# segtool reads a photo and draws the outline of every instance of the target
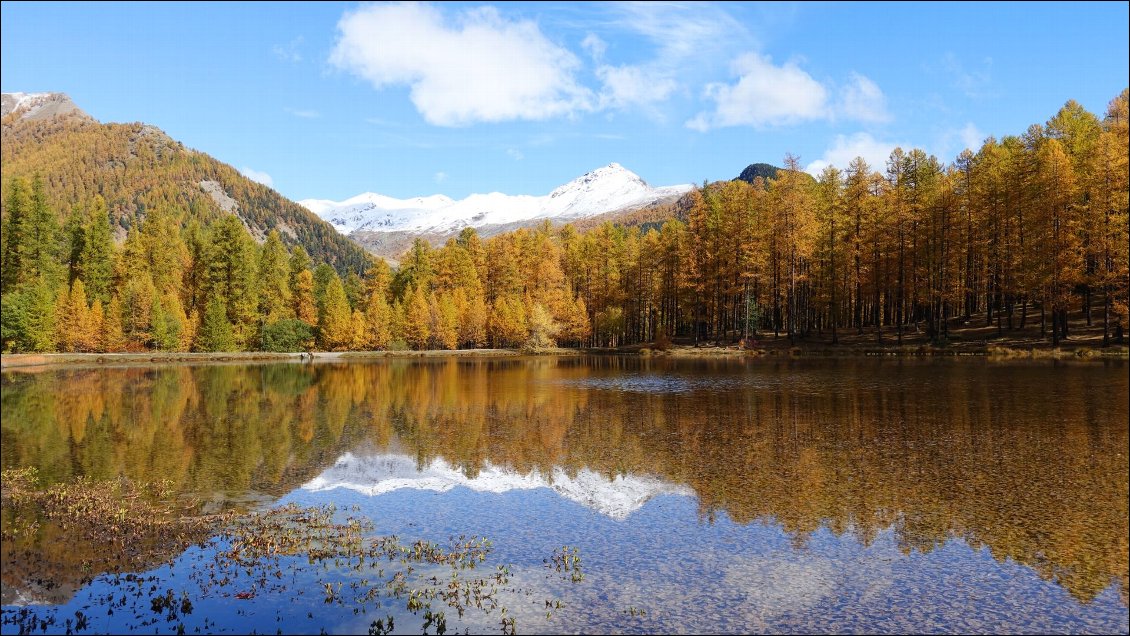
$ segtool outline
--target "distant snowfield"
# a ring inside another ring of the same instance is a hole
[[[571,478],[562,468],[555,468],[549,476],[536,471],[525,474],[486,462],[474,478],[467,477],[461,469],[439,458],[418,469],[415,457],[406,455],[384,454],[363,457],[346,453],[320,475],[302,486],[307,491],[326,491],[343,487],[372,497],[403,489],[444,492],[459,486],[479,492],[504,493],[514,490],[548,488],[565,498],[618,520],[623,520],[655,496],[665,494],[694,496],[694,489],[645,476],[626,475],[610,478],[589,469],[581,469]]]
[[[400,231],[445,234],[467,227],[510,224],[543,219],[573,220],[620,210],[635,208],[674,199],[692,189],[690,184],[652,188],[636,174],[616,163],[612,163],[575,179],[544,196],[508,195],[501,193],[473,194],[457,202],[443,195],[398,199],[374,193],[365,193],[340,202],[312,198],[298,202],[346,235],[356,231],[379,232],[393,232]]]

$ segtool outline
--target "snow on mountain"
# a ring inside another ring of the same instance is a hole
[[[652,188],[636,174],[616,163],[611,163],[557,188],[546,196],[510,195],[496,192],[488,194],[473,194],[457,202],[441,194],[402,200],[372,193],[365,193],[340,202],[312,199],[303,200],[298,202],[330,223],[340,232],[348,235],[355,231],[445,233],[468,227],[509,224],[544,219],[565,220],[583,218],[614,211],[639,207],[675,198],[690,190],[694,186],[682,185]]]
[[[457,467],[439,457],[418,470],[415,458],[407,455],[388,454],[360,457],[347,452],[331,467],[301,487],[310,491],[324,491],[343,488],[374,496],[405,488],[441,492],[460,486],[479,492],[504,493],[513,490],[548,488],[562,496],[617,520],[623,520],[655,496],[665,494],[693,496],[694,491],[688,487],[669,483],[650,477],[630,475],[610,479],[599,473],[586,469],[579,470],[574,478],[560,468],[555,468],[550,476],[545,476],[536,471],[526,475],[486,462],[475,478],[469,478]]]
[[[65,94],[55,92],[33,93],[14,92],[0,94],[0,118],[15,112],[20,114],[20,119],[34,120],[69,114],[76,114],[89,117]]]

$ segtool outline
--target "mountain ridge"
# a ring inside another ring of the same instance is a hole
[[[62,116],[71,115],[93,120],[91,116],[80,109],[65,93],[53,92],[30,93],[15,92],[0,94],[0,118],[5,118],[11,115],[23,120],[39,120]]]
[[[474,227],[483,237],[546,221],[567,222],[673,202],[694,188],[691,184],[653,187],[633,172],[614,162],[584,174],[556,188],[546,195],[509,195],[499,192],[473,194],[457,201],[441,194],[400,199],[372,192],[363,193],[339,202],[322,199],[304,199],[299,202],[343,234],[352,238],[380,256],[395,257],[417,236],[435,242],[452,237],[465,228]]]
[[[302,245],[314,260],[328,262],[341,272],[363,270],[370,258],[362,247],[344,237],[311,212],[268,187],[247,178],[234,167],[203,152],[186,147],[155,126],[142,123],[102,123],[80,110],[65,93],[2,93],[3,108],[0,157],[4,168],[4,202],[11,178],[42,176],[48,201],[62,221],[75,206],[85,207],[99,194],[105,199],[119,241],[153,206],[165,206],[181,211],[184,224],[194,220],[206,225],[223,213],[236,214],[255,238],[262,241],[271,230],[277,230],[286,245]]]

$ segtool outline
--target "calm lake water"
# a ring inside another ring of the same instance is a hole
[[[439,600],[448,631],[499,632],[508,616],[518,632],[1128,632],[1128,366],[1123,363],[1006,362],[908,359],[683,360],[624,357],[393,361],[363,363],[181,366],[82,369],[2,374],[2,467],[36,467],[47,484],[87,476],[98,479],[171,480],[175,493],[199,500],[201,512],[335,504],[340,514],[372,519],[372,534],[443,543],[458,535],[488,537],[493,546],[480,570],[510,569],[494,610],[470,609],[462,616]],[[240,599],[238,589],[201,586],[199,572],[223,545],[211,544],[169,553],[143,573],[152,586],[138,591],[141,611],[107,611],[104,601],[119,586],[99,560],[99,545],[73,542],[61,551],[58,533],[45,526],[31,541],[4,541],[3,632],[14,632],[16,614],[65,619],[83,611],[88,631],[289,632],[366,632],[373,620],[393,615],[397,632],[419,633],[426,619],[399,597],[365,604],[350,594],[397,569],[312,568],[305,558],[283,559],[285,585]],[[194,608],[172,621],[148,615],[150,597],[170,590]],[[583,579],[551,567],[564,546],[581,556]],[[452,572],[422,567],[407,573],[410,588]],[[321,590],[327,581],[344,589],[332,603]]]

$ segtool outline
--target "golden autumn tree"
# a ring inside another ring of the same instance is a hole
[[[382,350],[388,347],[392,339],[392,320],[391,309],[386,301],[384,292],[378,289],[370,291],[364,310],[364,345],[360,348],[374,350]]]
[[[344,287],[340,278],[335,274],[331,277],[326,289],[325,298],[318,323],[318,333],[319,343],[322,348],[329,351],[339,351],[348,349],[352,345],[354,338],[354,331],[353,318],[345,293]]]
[[[411,348],[418,350],[426,349],[429,343],[431,314],[428,302],[422,286],[416,286],[413,291],[404,309],[403,330],[403,338]]]
[[[317,325],[318,317],[314,294],[314,284],[312,272],[308,269],[303,269],[295,275],[293,293],[294,312],[297,319],[311,326]]]
[[[429,300],[431,341],[435,349],[456,349],[459,341],[458,323],[458,312],[452,296],[448,293],[437,294],[433,292]]]

